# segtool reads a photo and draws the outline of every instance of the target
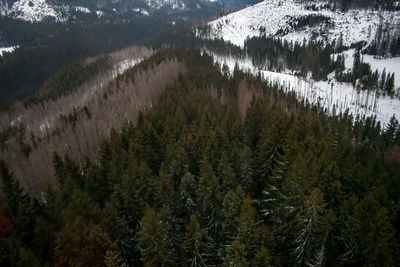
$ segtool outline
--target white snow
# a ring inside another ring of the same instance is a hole
[[[381,72],[385,69],[386,69],[386,73],[390,72],[395,74],[395,87],[400,87],[400,57],[383,59],[374,58],[373,56],[369,55],[363,55],[362,57],[363,61],[369,63],[371,66],[371,68],[374,72],[377,68],[379,72]]]
[[[331,42],[336,39],[337,40],[343,33],[343,44],[348,45],[361,41],[371,42],[375,36],[376,29],[380,24],[389,21],[393,26],[393,30],[400,22],[400,12],[382,12],[367,10],[350,10],[344,13],[339,10],[333,11],[324,7],[328,2],[323,1],[302,3],[298,0],[265,0],[265,1],[230,14],[209,23],[211,29],[208,38],[222,38],[239,46],[243,46],[245,40],[249,37],[259,36],[263,34],[269,36],[280,37],[289,41],[302,43],[304,39],[309,40],[323,40]],[[306,26],[296,30],[288,24],[292,18],[300,18],[308,15],[321,15],[329,18],[332,23],[331,26],[324,23],[311,28]],[[320,9],[318,11],[314,11],[308,7],[314,4]],[[282,33],[278,35],[278,30],[286,30],[289,32],[286,34]]]
[[[44,0],[21,0],[14,2],[12,6],[2,6],[2,10],[1,12],[2,16],[12,16],[18,19],[26,20],[31,22],[42,21],[46,18],[50,17],[55,19],[57,21],[65,21],[67,17],[63,16],[63,12],[67,12],[68,8],[64,6],[60,6],[50,5]]]
[[[141,62],[144,59],[142,58],[136,58],[134,59],[126,59],[120,62],[114,66],[114,70],[112,73],[112,79],[113,79],[118,75],[122,74],[123,73],[127,70],[133,67],[137,64]]]
[[[17,48],[19,47],[17,46],[13,46],[9,47],[0,47],[0,56],[4,56],[3,55],[4,52],[11,53]]]
[[[89,9],[85,7],[78,6],[74,7],[75,10],[76,11],[89,14],[90,13],[91,13],[90,9]]]
[[[97,9],[96,14],[98,17],[99,18],[101,18],[104,14],[104,12],[99,10],[98,11]]]
[[[178,0],[144,0],[144,3],[151,9],[159,9],[168,6],[172,8],[173,9],[183,9],[185,8],[185,4],[182,1]]]
[[[381,74],[385,68],[386,74],[390,72],[395,74],[395,88],[400,88],[400,57],[388,58],[377,58],[373,56],[369,55],[361,55],[361,61],[371,64],[371,70],[373,71],[378,70]],[[351,49],[344,52],[343,54],[345,58],[345,67],[349,72],[352,68],[354,59],[353,54],[354,56],[355,50]]]
[[[310,1],[305,3],[298,0],[266,0],[255,5],[227,15],[209,23],[210,32],[199,34],[206,38],[221,38],[234,44],[243,47],[245,40],[252,37],[264,35],[274,37],[279,37],[288,41],[303,43],[310,41],[322,40],[331,42],[342,37],[343,45],[348,46],[363,40],[369,43],[374,39],[377,28],[381,25],[390,25],[389,31],[398,31],[400,23],[400,12],[361,10],[352,9],[347,12],[336,11],[326,8],[327,1]],[[226,63],[232,72],[236,62],[240,69],[256,74],[260,73],[265,80],[279,84],[285,92],[295,92],[300,100],[320,105],[330,114],[336,114],[348,110],[353,116],[376,115],[378,121],[384,124],[388,123],[393,114],[400,119],[400,100],[385,96],[380,96],[370,91],[359,91],[350,84],[337,82],[333,73],[328,76],[328,81],[322,81],[316,82],[311,79],[303,79],[294,75],[287,71],[283,73],[272,72],[265,69],[257,69],[248,58],[239,60],[230,57],[214,55],[214,59],[222,65]],[[362,60],[370,64],[373,72],[377,69],[380,73],[386,68],[386,73],[395,72],[395,87],[400,88],[400,58],[378,59],[368,55],[363,55]],[[292,26],[295,19],[304,17],[310,15],[320,15],[330,19],[331,24],[321,23],[312,27],[306,26],[296,29]],[[346,68],[351,70],[353,63],[353,49],[344,52]],[[314,4],[317,10],[310,8]]]
[[[137,8],[136,8],[134,9],[133,10],[133,11],[141,14],[144,16],[149,16],[149,12],[146,10],[142,8],[141,9]]]
[[[286,92],[294,92],[301,101],[319,105],[325,109],[329,115],[343,113],[348,109],[350,113],[355,117],[358,115],[363,116],[367,116],[376,115],[377,119],[383,125],[387,124],[393,115],[400,119],[400,99],[393,99],[388,96],[378,96],[375,92],[367,91],[360,91],[354,88],[351,84],[336,82],[332,73],[327,81],[320,81],[316,82],[311,79],[303,79],[293,75],[289,74],[273,72],[255,67],[249,59],[236,59],[232,57],[221,56],[207,51],[208,54],[213,54],[214,60],[222,66],[226,64],[232,73],[236,63],[243,71],[251,73],[255,75],[260,73],[264,79],[274,84],[277,83]]]

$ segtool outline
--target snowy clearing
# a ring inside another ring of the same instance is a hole
[[[400,88],[400,57],[388,58],[384,58],[380,59],[370,55],[361,55],[361,61],[368,63],[371,65],[371,70],[373,71],[378,70],[381,74],[384,69],[385,69],[386,73],[390,72],[395,74],[395,86],[396,88]],[[354,57],[355,49],[346,50],[343,54],[345,58],[345,66],[347,70],[351,70],[353,66]]]
[[[336,82],[332,73],[329,77],[329,81],[320,81],[316,82],[310,78],[306,80],[290,74],[273,72],[256,68],[249,59],[239,60],[232,57],[222,56],[206,51],[214,56],[214,60],[222,66],[226,64],[232,73],[236,62],[241,70],[255,74],[261,73],[263,78],[271,83],[276,83],[281,86],[285,92],[295,92],[298,98],[302,101],[307,101],[313,104],[318,105],[327,110],[328,114],[336,114],[343,113],[348,109],[353,116],[367,116],[376,115],[377,121],[380,121],[382,125],[386,125],[390,120],[393,115],[400,119],[400,99],[393,99],[388,96],[378,96],[375,92],[367,91],[361,91],[354,88],[351,84]]]

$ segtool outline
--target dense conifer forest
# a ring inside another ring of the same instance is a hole
[[[338,266],[400,266],[400,124],[395,116],[384,126],[374,117],[353,117],[348,110],[343,113],[331,112],[300,99],[293,93],[285,93],[284,87],[264,80],[260,74],[251,74],[216,63],[211,54],[248,61],[259,69],[291,73],[299,78],[352,84],[355,89],[373,91],[377,97],[399,98],[392,69],[375,70],[362,59],[365,54],[384,58],[400,56],[400,31],[398,25],[380,25],[371,43],[361,42],[344,47],[342,37],[330,43],[319,41],[289,42],[276,36],[267,36],[261,27],[259,36],[247,39],[242,48],[222,40],[202,38],[211,30],[202,19],[186,24],[183,20],[161,17],[98,17],[93,14],[63,23],[29,23],[0,17],[0,46],[21,45],[14,52],[0,57],[0,266]],[[352,8],[386,11],[399,9],[398,0],[333,0],[326,2],[327,8],[344,12]],[[331,23],[328,17],[310,15],[289,21],[290,27],[305,27],[320,23]],[[344,50],[354,49],[354,65],[346,70]],[[303,0],[311,11],[317,8]]]
[[[198,50],[176,48],[162,50],[113,81],[97,103],[125,99],[137,79],[170,71],[178,75],[164,75],[153,88],[161,88],[150,98],[142,96],[150,105],[140,111],[133,109],[122,109],[131,120],[103,135],[95,153],[71,157],[68,153],[52,153],[52,171],[43,174],[49,182],[41,194],[27,194],[4,161],[0,161],[0,173],[3,195],[0,223],[0,266],[323,266],[396,266],[400,264],[398,252],[400,224],[400,125],[394,117],[384,130],[374,118],[353,118],[346,113],[328,116],[320,108],[299,102],[294,95],[283,93],[276,84],[270,84],[236,69],[233,73],[222,71],[209,55]],[[74,130],[95,118],[96,110],[95,106],[76,111],[65,123]],[[38,151],[54,133],[36,143]],[[136,102],[127,102],[130,107]]]

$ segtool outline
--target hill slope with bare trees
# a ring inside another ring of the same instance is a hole
[[[107,71],[93,77],[71,93],[27,107],[20,106],[15,108],[10,112],[1,112],[1,147],[0,158],[7,161],[11,170],[27,191],[39,193],[44,189],[45,182],[54,182],[46,178],[51,171],[53,151],[62,156],[67,154],[73,159],[83,164],[86,156],[94,158],[100,141],[108,136],[111,128],[120,129],[124,123],[134,122],[139,112],[146,110],[154,105],[167,85],[176,79],[180,73],[184,71],[184,63],[175,58],[162,60],[162,54],[157,54],[151,57],[153,51],[143,47],[131,47],[108,55],[110,61],[113,67]]]

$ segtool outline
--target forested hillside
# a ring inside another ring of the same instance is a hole
[[[233,266],[396,266],[400,264],[399,254],[400,132],[398,121],[393,119],[384,132],[373,118],[355,121],[347,113],[328,117],[320,108],[299,102],[293,94],[284,94],[276,84],[271,84],[236,69],[232,74],[215,65],[212,57],[197,50],[167,49],[159,52],[116,79],[96,103],[105,103],[98,115],[109,113],[133,118],[124,127],[120,124],[105,135],[95,155],[81,154],[78,158],[65,154],[53,153],[52,158],[52,171],[44,172],[45,179],[54,181],[39,196],[27,195],[7,167],[10,162],[0,161],[0,171],[4,200],[1,216],[0,266],[7,266]],[[150,82],[162,66],[164,77],[159,84],[156,105],[152,100],[143,113],[133,109],[119,110],[112,100],[135,99],[137,91],[133,85],[139,78]],[[89,113],[77,110],[77,124],[70,129],[78,129],[91,120],[95,109],[89,108]],[[74,126],[75,117],[73,113],[65,122]],[[47,142],[44,137],[37,149]]]
[[[4,110],[10,107],[17,100],[23,101],[26,105],[30,102],[32,97],[36,94],[48,79],[67,65],[74,64],[81,60],[120,49],[134,44],[138,44],[172,25],[161,19],[153,18],[119,17],[121,18],[83,19],[68,23],[31,23],[0,18],[0,45],[9,46],[16,45],[20,47],[12,53],[0,58],[0,109]]]

